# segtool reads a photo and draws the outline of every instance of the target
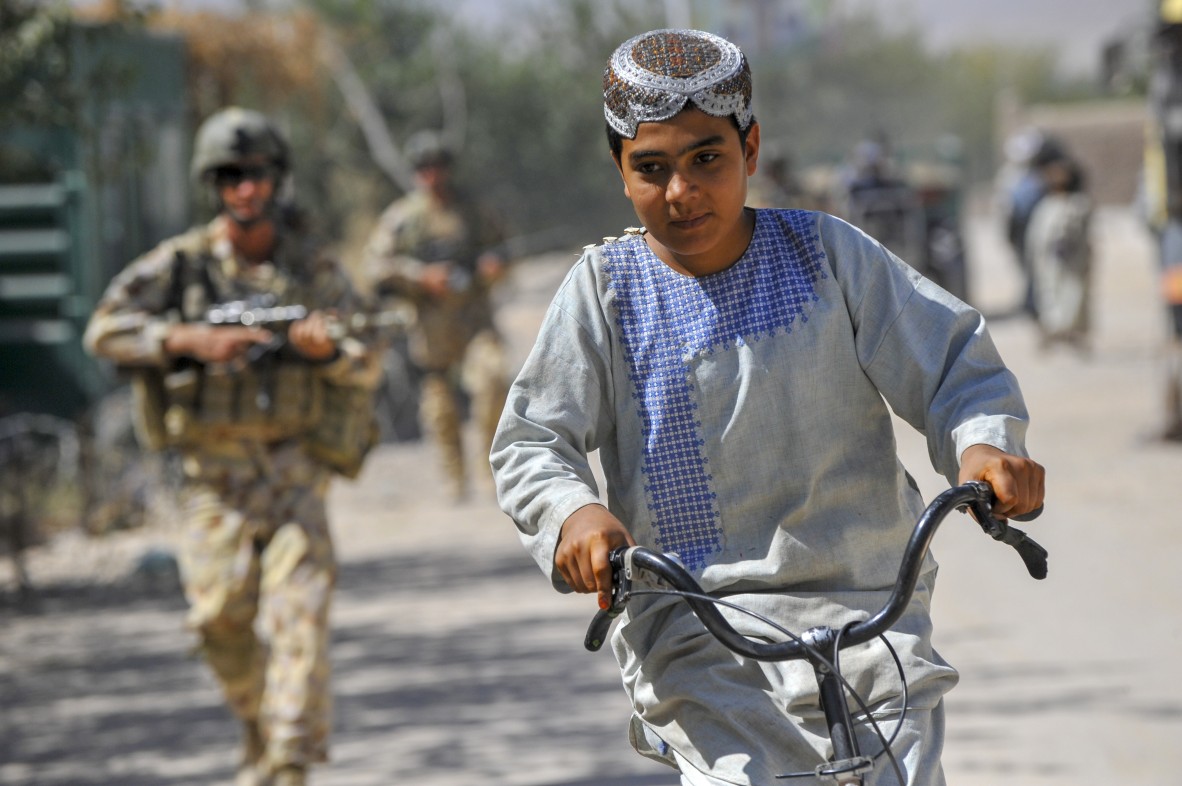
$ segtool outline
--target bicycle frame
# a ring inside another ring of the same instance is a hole
[[[675,558],[640,547],[614,550],[609,557],[613,570],[612,602],[608,608],[595,614],[583,645],[592,652],[601,648],[612,620],[622,612],[635,592],[632,582],[639,572],[649,573],[681,595],[708,630],[726,646],[740,655],[761,661],[809,660],[818,679],[820,700],[834,752],[833,761],[818,766],[812,775],[845,786],[857,786],[863,782],[863,775],[873,767],[873,760],[860,752],[845,693],[845,683],[835,665],[839,649],[862,644],[882,636],[905,612],[917,583],[928,548],[937,528],[952,511],[968,507],[985,533],[1017,549],[1032,578],[1043,579],[1047,574],[1047,552],[1020,530],[992,517],[993,490],[986,482],[972,481],[939,494],[921,515],[904,552],[895,586],[883,607],[871,617],[838,630],[825,626],[810,628],[800,636],[781,642],[758,642],[747,638],[734,629],[717,608],[716,599],[708,595],[691,575]],[[1041,508],[1019,519],[1031,520],[1041,513]]]

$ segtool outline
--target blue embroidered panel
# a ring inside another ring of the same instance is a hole
[[[701,569],[722,549],[718,508],[708,461],[702,452],[703,442],[690,375],[692,359],[779,334],[788,334],[808,320],[808,307],[817,300],[816,281],[827,277],[813,214],[806,211],[759,211],[752,243],[742,259],[724,272],[697,279],[677,274],[651,253],[641,236],[632,236],[603,246],[604,266],[615,298],[616,318],[643,429],[643,470],[658,549],[677,553],[689,569]]]

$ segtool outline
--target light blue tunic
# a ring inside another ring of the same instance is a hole
[[[862,232],[834,217],[809,211],[759,210],[751,245],[726,271],[700,278],[685,277],[660,262],[637,232],[587,250],[555,295],[532,352],[512,388],[491,455],[501,506],[517,524],[525,546],[560,591],[568,591],[552,560],[564,519],[582,506],[603,500],[642,545],[676,553],[708,590],[777,590],[731,599],[766,613],[798,632],[820,623],[836,627],[878,608],[895,579],[900,555],[924,502],[897,456],[889,407],[926,436],[933,466],[954,483],[961,451],[980,442],[1023,456],[1027,415],[1016,381],[999,357],[979,313],[924,279]],[[635,600],[612,639],[636,713],[632,739],[642,753],[659,755],[670,745],[696,766],[732,783],[763,783],[770,773],[803,767],[784,738],[785,716],[809,715],[817,687],[807,664],[746,665],[718,648],[682,605],[665,599]],[[957,676],[930,648],[928,602],[936,565],[930,558],[915,599],[892,639],[906,665],[912,706],[932,709]],[[843,655],[843,668],[870,703],[888,699],[900,690],[893,665],[876,644]],[[607,483],[602,499],[587,456],[597,449]],[[768,634],[750,619],[727,614],[742,631]]]

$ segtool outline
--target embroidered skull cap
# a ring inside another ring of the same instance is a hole
[[[745,56],[736,45],[716,35],[695,30],[659,29],[633,37],[619,46],[610,58],[604,74],[604,109],[606,122],[625,138],[634,139],[640,123],[668,120],[684,109],[688,100],[707,114],[719,117],[734,116],[740,128],[746,130],[753,120],[751,72]]]

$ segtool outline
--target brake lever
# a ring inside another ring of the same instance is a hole
[[[992,513],[993,490],[986,483],[974,482],[980,486],[982,491],[980,496],[964,506],[972,510],[973,516],[984,532],[994,539],[1012,546],[1018,553],[1032,578],[1039,580],[1045,579],[1048,573],[1048,552],[1022,530],[994,517]],[[1035,519],[1043,513],[1043,505],[1027,513],[1011,517],[1015,520],[1026,522]]]
[[[611,599],[608,608],[598,610],[590,623],[584,642],[585,649],[592,652],[599,651],[606,640],[612,621],[624,611],[631,596],[632,574],[628,548],[621,547],[613,550],[609,555],[609,561],[612,567],[613,583]]]

